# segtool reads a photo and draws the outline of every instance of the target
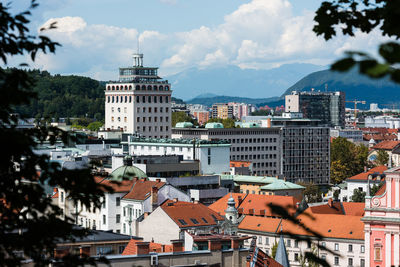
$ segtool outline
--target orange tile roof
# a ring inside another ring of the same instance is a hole
[[[326,238],[332,238],[353,239],[364,240],[364,225],[361,220],[362,216],[343,215],[331,214],[312,214],[311,217],[306,214],[302,214],[298,218],[306,227]],[[308,232],[297,224],[295,224],[288,220],[283,220],[280,225],[281,219],[277,218],[264,217],[246,216],[239,225],[239,230],[246,230],[273,233],[275,233],[281,229],[281,225],[283,233],[290,233],[295,235],[312,236],[312,234]],[[344,223],[337,223],[339,222],[346,222]]]
[[[141,180],[136,181],[131,191],[123,197],[123,199],[127,199],[144,200],[150,197],[152,188],[155,187],[160,188],[165,185],[165,182],[152,181],[140,179]]]
[[[299,200],[291,196],[264,195],[248,194],[236,193],[232,193],[232,195],[235,200],[239,213],[245,214],[250,215],[248,214],[271,216],[277,216],[276,214],[272,214],[270,209],[267,205],[270,203],[281,206],[286,207],[291,207],[291,212],[294,212],[294,208],[299,201]],[[230,197],[230,193],[229,193],[208,207],[212,209],[222,215],[225,215],[225,211],[227,207],[227,202]],[[243,199],[239,206],[238,198],[240,197]],[[264,212],[264,214],[261,213]]]
[[[172,252],[172,245],[164,245],[159,243],[149,242],[149,252],[155,252],[159,253],[166,252]],[[122,255],[137,255],[136,245],[134,245],[138,242],[143,242],[143,240],[141,240],[131,239],[126,247],[122,253]]]
[[[223,220],[225,219],[216,212],[204,205],[200,203],[195,203],[179,201],[167,200],[160,206],[174,222],[181,228],[203,226],[209,226],[216,225],[217,223],[214,218],[214,217],[219,221]]]
[[[234,199],[236,204],[236,206],[237,208],[239,203],[238,198],[241,197],[242,199],[247,195],[243,193],[229,193],[215,202],[208,206],[211,209],[220,214],[224,216],[225,215],[225,211],[227,208],[227,202],[230,197],[231,194]]]
[[[351,177],[345,180],[363,180],[367,181],[368,176],[371,174],[378,173],[382,173],[388,169],[387,166],[381,165],[383,166],[378,166],[371,169],[366,172],[363,172]]]
[[[390,140],[397,140],[397,135],[389,134],[363,134],[363,139],[367,141],[374,139],[375,141]]]
[[[329,204],[325,204],[316,206],[312,206],[307,209],[307,212],[314,214],[333,214],[344,215],[363,216],[364,213],[365,203],[347,202],[333,202],[331,207]]]
[[[230,161],[230,167],[249,167],[251,164],[251,162],[245,161]]]
[[[400,143],[400,141],[388,140],[386,140],[379,143],[372,147],[375,149],[392,150],[397,147]]]

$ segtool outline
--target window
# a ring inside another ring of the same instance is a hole
[[[334,265],[339,265],[339,258],[340,257],[336,256],[334,258]]]
[[[353,266],[353,258],[348,258],[348,266]]]
[[[120,214],[117,214],[116,217],[116,223],[120,223],[120,216],[121,218]]]
[[[269,245],[269,238],[267,236],[265,239],[265,245]]]
[[[114,107],[111,107],[111,112],[114,113]]]
[[[170,112],[169,111],[169,108],[167,106],[166,108],[166,113]]]
[[[262,237],[260,235],[258,238],[258,244],[262,244]]]
[[[120,248],[118,250],[120,255],[121,254],[122,254],[126,246],[123,245],[118,247]]]
[[[380,261],[382,260],[381,257],[381,247],[375,247],[374,250],[374,258],[376,261]]]
[[[127,122],[127,117],[124,117],[124,122]]]
[[[186,221],[182,219],[178,219],[179,222],[183,225],[187,225],[187,222]]]
[[[361,253],[365,253],[365,246],[363,245],[361,245]]]
[[[146,99],[145,96],[142,96],[142,102],[145,103],[146,103]]]
[[[121,198],[120,197],[116,197],[116,206],[120,206],[120,202]]]
[[[298,248],[298,240],[295,240],[294,247],[297,248]]]
[[[352,244],[349,244],[348,247],[348,252],[352,252],[353,251],[353,247]]]
[[[322,242],[321,245],[322,247],[326,247],[326,242]]]
[[[123,233],[126,233],[126,224],[124,222],[123,227]]]
[[[105,246],[103,247],[97,247],[96,250],[96,254],[99,255],[111,254],[112,252],[112,247],[110,246]]]
[[[339,251],[339,244],[337,243],[334,244],[334,249],[335,251]]]
[[[103,215],[103,224],[106,224],[106,215]]]
[[[126,216],[126,208],[123,208],[123,216]]]
[[[61,192],[61,202],[64,202],[64,192]]]
[[[138,96],[136,96],[136,102],[139,103],[140,101],[140,97]]]
[[[360,262],[360,267],[365,267],[365,259],[361,259]]]
[[[287,247],[291,247],[291,240],[289,238],[287,241]]]
[[[294,261],[297,261],[295,262],[299,261],[299,254],[298,253],[294,253]]]
[[[106,208],[106,200],[104,197],[103,200],[102,207],[105,208]]]

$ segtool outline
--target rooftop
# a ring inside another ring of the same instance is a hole
[[[377,176],[379,175],[383,176],[381,175],[388,169],[387,166],[377,166],[365,172],[360,173],[345,180],[348,181],[367,181],[368,177],[372,180],[376,180]]]
[[[130,192],[124,196],[123,199],[127,199],[144,200],[151,196],[152,189],[155,188],[159,189],[165,185],[165,182],[156,181],[152,181],[141,179],[136,182]]]
[[[331,214],[306,214],[301,214],[298,218],[305,226],[311,230],[320,234],[326,238],[351,239],[364,240],[364,225],[361,220],[362,216],[343,215]],[[239,230],[247,230],[272,233],[276,233],[282,226],[282,231],[285,233],[290,233],[296,235],[311,236],[313,235],[295,223],[285,220],[277,218],[246,216],[239,225]],[[337,223],[339,222],[347,222],[345,223]]]
[[[373,147],[373,149],[392,150],[396,148],[396,147],[400,145],[400,141],[394,140],[385,140],[377,144]]]
[[[204,205],[200,203],[196,203],[179,201],[167,200],[160,206],[164,211],[180,228],[208,226],[217,225],[217,221],[221,221],[225,219],[218,214],[218,213]]]

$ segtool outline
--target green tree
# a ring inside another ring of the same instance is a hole
[[[355,202],[365,202],[366,191],[365,193],[364,191],[358,189],[354,189],[352,197],[352,201]]]
[[[311,183],[299,182],[298,184],[305,187],[303,194],[306,199],[307,202],[309,203],[313,203],[322,201],[322,195],[320,190],[318,186],[313,183]]]
[[[340,137],[333,139],[331,145],[331,182],[335,184],[341,183],[345,179],[360,173],[364,170],[364,167],[368,165],[367,156],[368,158],[368,148],[362,144],[356,145],[344,138]]]
[[[198,126],[198,124],[197,120],[193,118],[189,115],[182,111],[178,111],[180,112],[172,112],[172,127],[175,127],[176,125],[176,123],[183,122],[191,122],[193,125]]]
[[[34,79],[25,71],[18,69],[0,69],[0,88],[2,97],[0,99],[0,141],[3,147],[13,147],[3,150],[0,156],[0,266],[16,266],[21,265],[21,259],[17,251],[22,251],[26,257],[31,258],[35,265],[42,266],[50,264],[57,240],[62,239],[72,241],[87,234],[89,230],[73,227],[73,219],[67,216],[65,220],[58,219],[63,213],[46,194],[46,186],[59,186],[65,189],[69,198],[76,202],[80,201],[85,207],[90,208],[91,203],[98,209],[101,205],[101,199],[103,191],[91,176],[89,169],[77,170],[63,170],[58,163],[51,162],[47,156],[34,154],[33,149],[37,147],[37,142],[48,141],[53,144],[59,139],[67,143],[71,137],[60,129],[53,127],[46,127],[44,123],[33,129],[15,129],[19,117],[14,115],[17,107],[37,101],[37,93],[32,90],[35,83]],[[38,52],[48,53],[53,53],[58,45],[42,34],[43,29],[38,37],[29,31],[29,21],[30,11],[37,6],[36,0],[31,0],[31,4],[28,10],[17,14],[12,14],[9,6],[0,2],[0,58],[5,65],[13,55],[28,55],[34,61]],[[80,258],[76,256],[70,255],[64,258],[64,265],[72,266],[94,261],[84,256]],[[55,28],[53,23],[49,28]]]
[[[318,35],[323,35],[326,40],[333,38],[339,30],[345,35],[353,36],[357,30],[367,34],[378,27],[382,35],[396,38],[396,40],[400,37],[400,29],[398,19],[400,16],[400,1],[394,0],[328,0],[323,2],[317,11],[314,19],[316,23],[313,30]],[[388,75],[395,82],[400,82],[400,71],[399,67],[400,59],[400,46],[399,41],[389,41],[384,43],[380,44],[378,51],[379,55],[378,59],[364,52],[356,51],[347,51],[344,59],[338,61],[330,67],[334,70],[346,71],[357,65],[359,72],[373,78],[380,78]]]
[[[386,151],[382,150],[378,150],[377,155],[377,159],[376,157],[375,164],[378,166],[383,165],[387,165],[389,161],[389,155]]]
[[[91,131],[98,131],[103,125],[103,123],[99,121],[94,121],[96,122],[92,122],[87,126],[87,130],[88,129]]]
[[[373,196],[378,192],[382,185],[381,183],[380,185],[374,184],[370,190],[370,195]]]

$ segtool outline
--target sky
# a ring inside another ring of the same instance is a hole
[[[358,33],[355,37],[338,36],[327,42],[321,37],[317,37],[312,31],[314,14],[320,4],[319,0],[38,0],[39,7],[33,10],[30,27],[33,32],[45,35],[63,45],[53,54],[39,54],[35,62],[19,57],[10,61],[9,65],[17,65],[23,61],[34,67],[49,71],[54,74],[74,74],[87,76],[100,80],[116,80],[118,76],[118,68],[132,65],[132,54],[138,50],[144,54],[144,64],[148,66],[160,66],[159,73],[164,76],[174,74],[190,68],[208,68],[234,65],[243,68],[268,69],[291,63],[309,63],[326,66],[342,56],[344,51],[353,50],[375,51],[377,46],[383,39],[377,31],[367,34]],[[15,13],[29,7],[30,0],[12,0],[10,9]],[[57,21],[57,28],[39,33],[39,29],[52,23]]]

